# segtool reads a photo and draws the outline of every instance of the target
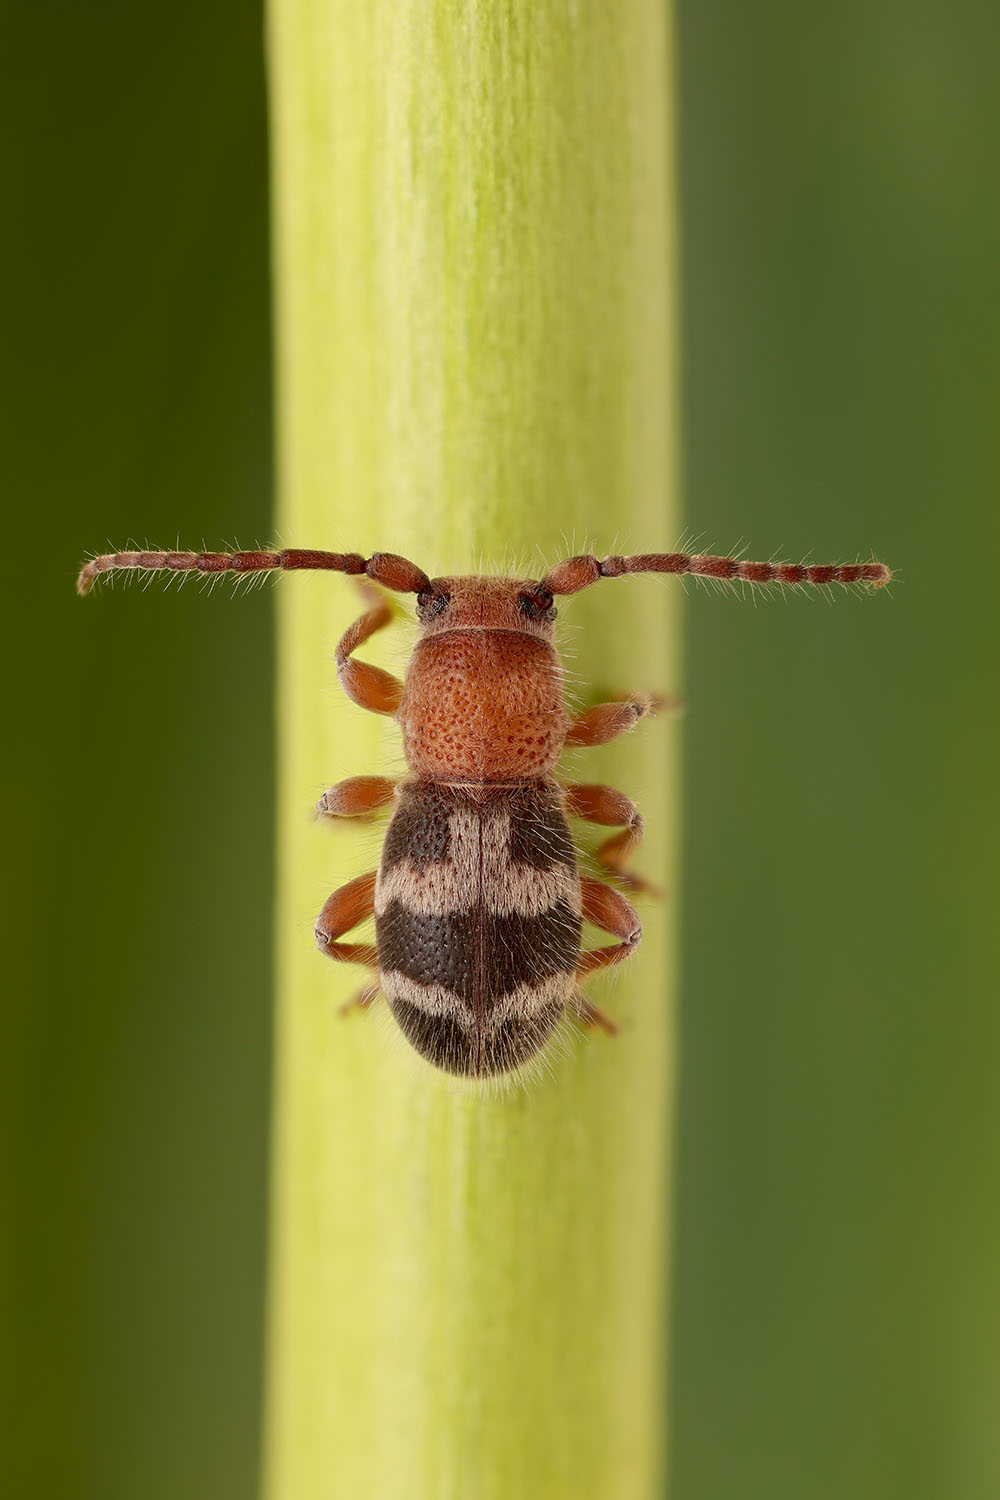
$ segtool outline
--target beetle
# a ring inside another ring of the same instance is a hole
[[[356,705],[399,721],[409,775],[396,781],[382,776],[353,776],[324,792],[317,811],[332,818],[361,817],[393,804],[378,870],[361,875],[329,896],[315,924],[316,944],[332,960],[363,965],[375,975],[354,1002],[367,1007],[382,993],[407,1040],[430,1062],[452,1074],[481,1079],[516,1072],[545,1046],[566,1014],[614,1035],[615,1022],[584,998],[579,986],[588,976],[624,961],[638,946],[643,926],[623,891],[580,872],[568,817],[618,829],[596,851],[601,869],[633,893],[653,888],[629,867],[644,825],[635,803],[611,786],[562,782],[555,773],[563,747],[604,745],[670,702],[650,695],[631,695],[570,714],[555,643],[556,597],[575,594],[602,580],[649,572],[782,586],[889,583],[890,569],[878,562],[833,566],[764,563],[682,552],[606,557],[579,555],[556,564],[540,581],[498,576],[431,577],[405,557],[289,549],[232,553],[126,551],[95,556],[78,575],[78,591],[85,595],[100,575],[117,570],[251,574],[274,570],[328,570],[357,577],[365,594],[365,611],[345,633],[336,650],[338,682]],[[375,587],[416,596],[419,633],[403,681],[353,654],[393,617],[389,600]],[[581,949],[582,923],[589,922],[615,939],[609,946]],[[374,916],[375,945],[342,941],[346,934]]]

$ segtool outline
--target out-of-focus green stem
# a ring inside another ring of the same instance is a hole
[[[402,769],[397,731],[349,704],[335,687],[331,647],[360,604],[350,582],[332,575],[299,575],[281,581],[279,971],[266,1500],[643,1500],[659,1492],[663,1451],[666,1240],[670,1120],[675,729],[658,722],[606,750],[578,752],[568,768],[574,779],[611,781],[641,802],[649,833],[637,862],[671,892],[670,904],[645,906],[646,938],[633,964],[590,990],[623,1024],[619,1039],[583,1035],[571,1027],[539,1080],[492,1096],[444,1079],[406,1048],[385,1010],[345,1021],[337,1009],[364,978],[319,956],[311,924],[329,891],[378,861],[378,828],[332,829],[312,823],[309,809],[323,787],[349,774]],[[271,0],[281,537],[289,545],[405,553],[431,573],[503,568],[525,555],[529,576],[575,547],[662,549],[676,542],[670,40],[662,0],[531,0]],[[561,606],[575,692],[677,689],[676,596],[662,579],[612,580]],[[372,644],[367,657],[401,669],[408,635]]]

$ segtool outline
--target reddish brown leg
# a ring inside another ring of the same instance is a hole
[[[611,826],[624,825],[623,831],[606,840],[596,851],[597,860],[631,890],[657,896],[662,894],[652,883],[627,868],[630,858],[642,839],[643,819],[635,804],[622,793],[609,786],[598,784],[575,784],[566,787],[567,809],[572,816],[600,825]]]
[[[642,925],[635,910],[623,895],[604,883],[589,877],[581,876],[582,913],[584,920],[619,938],[620,942],[612,946],[586,951],[581,955],[577,970],[580,978],[620,962],[634,951],[642,937]]]
[[[357,776],[345,780],[328,789],[318,801],[316,810],[318,815],[340,818],[347,817],[364,817],[392,802],[397,784],[397,779],[373,776]]]
[[[347,1015],[356,1010],[367,1009],[377,998],[381,991],[381,982],[379,978],[366,985],[350,1000],[344,1003],[340,1008],[340,1015]]]
[[[378,965],[377,952],[374,945],[343,943],[339,941],[340,937],[374,915],[374,898],[376,875],[373,871],[359,877],[333,893],[326,902],[315,924],[316,943],[320,950],[336,961],[359,963],[375,969]]]
[[[631,730],[644,717],[679,705],[676,699],[659,695],[631,695],[623,699],[597,705],[578,714],[571,721],[565,742],[569,746],[597,746],[608,742]]]
[[[396,677],[376,666],[352,659],[352,654],[375,633],[391,622],[393,612],[389,601],[367,584],[361,584],[361,590],[370,607],[345,633],[337,647],[336,658],[339,683],[354,703],[373,712],[389,715],[395,715],[402,697],[403,685]]]
[[[634,951],[641,939],[642,927],[638,916],[626,898],[611,887],[585,875],[581,878],[582,914],[585,920],[622,940],[616,944],[583,952],[577,966],[577,976],[581,981],[590,975],[620,962]],[[618,1028],[610,1018],[578,993],[575,1004],[583,1024],[598,1026],[614,1035]]]
[[[581,991],[577,991],[572,1002],[577,1018],[582,1026],[598,1028],[611,1036],[618,1035],[619,1026],[603,1011],[587,1000]]]

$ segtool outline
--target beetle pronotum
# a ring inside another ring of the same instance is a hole
[[[628,864],[642,834],[642,817],[632,800],[609,786],[560,782],[555,772],[563,747],[604,745],[668,702],[650,695],[630,695],[571,715],[566,703],[563,670],[554,645],[555,596],[575,594],[601,580],[642,573],[685,574],[761,585],[887,584],[891,571],[879,562],[833,566],[776,564],[684,553],[569,558],[538,580],[483,576],[429,578],[416,564],[394,554],[346,554],[290,549],[233,553],[128,551],[95,556],[80,572],[77,590],[84,595],[101,574],[119,570],[250,574],[273,570],[331,570],[361,579],[368,608],[341,638],[336,653],[338,680],[350,699],[362,708],[396,718],[402,730],[408,777],[356,776],[331,787],[320,800],[319,812],[332,817],[361,817],[394,802],[378,870],[360,876],[331,895],[315,923],[316,944],[333,960],[363,965],[375,975],[357,998],[365,1006],[384,993],[395,1020],[417,1051],[444,1070],[469,1077],[499,1076],[522,1067],[545,1045],[566,1013],[614,1034],[615,1023],[583,997],[579,987],[586,977],[620,962],[636,949],[643,929],[633,906],[618,889],[579,872],[568,816],[618,829],[596,851],[600,866],[629,890],[652,889]],[[372,585],[417,596],[419,635],[403,682],[353,653],[391,620],[391,608]],[[580,949],[584,920],[616,939],[606,947]],[[375,945],[341,941],[346,934],[374,915]]]

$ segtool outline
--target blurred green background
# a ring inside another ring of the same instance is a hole
[[[671,1425],[672,1500],[994,1499],[1000,1492],[1000,1172],[996,556],[1000,555],[1000,216],[996,188],[1000,12],[985,4],[680,0],[687,524],[705,548],[822,560],[878,554],[900,569],[892,596],[747,600],[691,588],[688,616],[685,950]],[[122,589],[82,606],[71,588],[81,554],[104,545],[267,541],[271,476],[265,107],[260,12],[247,0],[88,8],[8,0],[2,14],[5,589],[3,1148],[5,1494],[111,1500],[253,1496],[256,1482],[268,1096],[272,594]]]

